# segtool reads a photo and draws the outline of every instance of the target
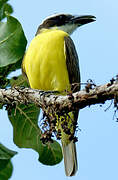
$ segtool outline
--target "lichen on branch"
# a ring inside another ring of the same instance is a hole
[[[115,98],[115,103],[117,103],[117,98],[116,98],[118,95],[118,84],[117,80],[115,80],[112,82],[110,81],[109,83],[102,85],[96,86],[93,88],[86,91],[86,88],[80,91],[74,93],[70,92],[66,95],[65,96],[58,94],[55,95],[54,93],[41,91],[40,90],[36,90],[29,88],[24,88],[18,87],[7,89],[0,89],[0,103],[4,104],[25,104],[34,103],[44,109],[46,108],[50,109],[51,108],[55,109],[55,111],[62,111],[60,112],[69,111],[67,112],[72,111],[79,108],[80,109],[82,109],[88,106],[96,104],[105,103],[105,101],[110,100]]]

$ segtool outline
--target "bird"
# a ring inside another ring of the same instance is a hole
[[[82,26],[82,25],[90,23],[95,21],[95,16],[89,15],[74,15],[62,13],[56,13],[44,19],[42,23],[39,26],[35,36],[31,42],[27,50],[23,59],[22,66],[22,72],[26,75],[30,85],[31,89],[37,89],[47,91],[57,91],[61,93],[59,94],[65,95],[68,91],[75,92],[80,90],[80,72],[78,55],[73,41],[70,36],[77,28]],[[65,172],[66,176],[74,176],[78,170],[77,155],[75,141],[71,138],[75,133],[79,110],[77,110],[68,113],[68,117],[59,117],[56,124],[56,129],[61,131],[61,137],[62,149],[64,160]],[[69,131],[67,132],[63,129],[64,123]],[[75,84],[75,86],[72,85]]]

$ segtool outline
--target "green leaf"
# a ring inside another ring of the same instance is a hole
[[[0,109],[2,109],[4,105],[3,103],[0,103]]]
[[[6,17],[5,11],[6,12],[10,14],[13,13],[13,9],[11,5],[6,2],[9,0],[0,0],[0,21]]]
[[[10,73],[13,71],[14,71],[21,68],[21,64],[22,60],[19,60],[19,61],[13,64],[11,64],[9,65],[4,67],[0,67],[0,88],[5,88],[9,85],[10,81],[7,77],[9,74]]]
[[[12,77],[14,78],[10,79],[10,83],[11,87],[18,86],[29,87],[28,81],[27,80],[25,76],[21,75],[17,76],[19,77]]]
[[[7,77],[9,73],[20,68],[21,67],[21,63],[19,60],[18,62],[4,67],[0,67],[0,88],[5,88],[10,85],[10,81]]]
[[[58,144],[55,140],[54,142],[49,144],[49,146],[43,147],[41,152],[40,150],[40,152],[39,161],[46,165],[54,165],[60,163],[63,157],[62,154],[62,150],[59,144],[59,142]]]
[[[13,9],[11,5],[7,3],[2,3],[0,0],[0,21],[6,17],[6,12],[10,14],[13,13]]]
[[[9,66],[7,65],[13,64],[17,62],[22,59],[24,54],[27,42],[21,25],[18,21],[18,20],[11,16],[8,16],[7,14],[7,22],[0,22],[0,67]]]
[[[5,168],[1,170],[0,171],[0,180],[8,180],[11,176],[13,171],[13,167],[11,162],[9,161]]]
[[[38,125],[38,120],[39,110],[35,105],[31,104],[27,105],[20,105],[15,108],[17,109],[11,109],[11,115],[9,115],[9,118],[13,126],[14,138],[14,142],[18,147],[23,148],[31,148],[38,152],[39,154],[39,161],[44,164],[49,165],[54,165],[58,163],[62,160],[62,153],[60,145],[55,140],[53,144],[48,143],[47,145],[43,145],[40,139],[41,133],[41,131]]]
[[[0,0],[0,4],[1,6],[0,7],[4,6],[2,5],[9,1],[10,0]]]
[[[15,63],[11,64],[7,65],[9,66],[0,67],[0,76],[3,77],[1,76],[6,77],[9,75],[9,72],[10,74],[13,70],[14,71],[21,68],[22,59],[21,59]]]
[[[0,170],[4,169],[9,161],[17,152],[10,150],[4,146],[0,143]]]
[[[0,143],[0,180],[7,180],[11,177],[13,169],[13,167],[11,161],[10,161],[12,157],[16,154],[18,153],[7,148]]]

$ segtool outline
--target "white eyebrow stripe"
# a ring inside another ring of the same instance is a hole
[[[46,20],[54,17],[62,15],[66,15],[66,16],[71,14],[59,13],[55,13],[45,18],[44,19],[42,22],[42,23]]]

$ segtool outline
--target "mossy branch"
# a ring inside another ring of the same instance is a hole
[[[118,81],[116,80],[115,80],[103,85],[97,86],[91,89],[92,88],[88,88],[89,86],[88,87],[89,83],[85,88],[85,89],[75,93],[69,92],[68,95],[64,96],[60,95],[56,95],[50,92],[46,92],[38,90],[34,90],[29,88],[23,88],[17,87],[9,89],[0,89],[0,103],[4,105],[6,104],[11,106],[15,104],[25,104],[34,103],[44,109],[48,108],[49,109],[50,108],[58,112],[60,111],[63,112],[67,112],[72,111],[76,109],[82,109],[88,106],[96,104],[105,103],[105,101],[109,100],[114,99],[115,104],[117,104],[118,86]]]

